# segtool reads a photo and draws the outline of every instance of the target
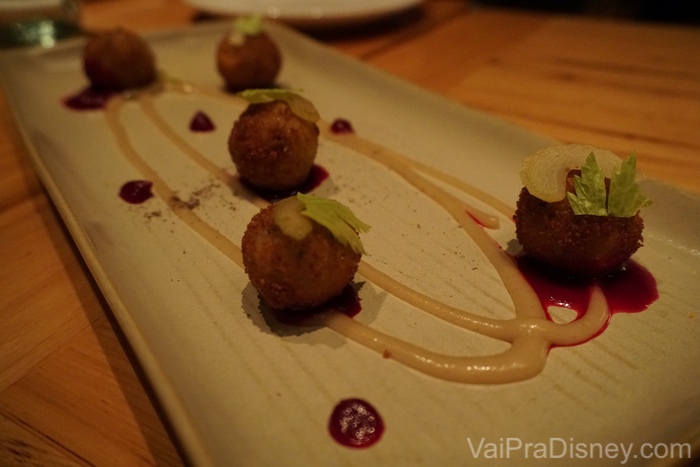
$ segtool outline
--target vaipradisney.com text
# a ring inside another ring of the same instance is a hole
[[[692,458],[692,447],[690,443],[645,443],[637,444],[633,443],[599,442],[577,442],[572,438],[550,438],[544,441],[536,442],[529,442],[517,437],[506,437],[493,440],[483,438],[466,438],[470,454],[476,459],[587,459],[592,461],[598,459],[618,460],[622,466],[635,459],[665,459],[688,460]]]

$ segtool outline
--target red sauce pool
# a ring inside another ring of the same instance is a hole
[[[343,134],[354,133],[354,129],[350,121],[342,118],[336,118],[332,123],[330,127],[332,133],[337,134]]]
[[[312,191],[323,183],[329,176],[329,174],[327,170],[321,166],[315,164],[311,169],[307,178],[302,185],[297,188],[297,189],[285,192],[279,192],[264,190],[249,186],[243,181],[250,190],[255,192],[257,195],[270,202],[274,202],[296,194],[300,192],[305,194]]]
[[[209,116],[201,111],[197,111],[191,120],[189,127],[191,131],[196,132],[210,132],[214,130],[215,126],[213,122]]]
[[[145,180],[136,180],[125,183],[121,188],[119,194],[120,198],[121,198],[128,203],[133,204],[141,204],[153,196],[152,187],[152,182]]]
[[[69,96],[64,99],[63,102],[65,106],[73,110],[83,111],[88,110],[99,110],[105,108],[109,99],[115,94],[110,91],[97,90],[91,87],[87,87],[79,92]]]
[[[377,443],[383,435],[385,429],[383,420],[376,409],[369,403],[361,399],[354,398],[340,401],[335,407],[329,419],[328,428],[331,435],[339,444],[353,448],[367,448]]]
[[[578,319],[584,315],[588,305],[593,285],[598,285],[603,292],[608,304],[611,315],[618,313],[637,313],[645,310],[659,298],[656,281],[651,273],[645,268],[634,261],[630,260],[618,270],[596,279],[579,279],[558,275],[549,269],[537,264],[525,257],[517,257],[516,261],[521,272],[538,296],[545,311],[549,306],[557,306],[567,308],[575,311]],[[547,313],[548,318],[552,320],[551,316]]]
[[[311,170],[307,178],[298,191],[302,193],[307,193],[311,191],[319,186],[329,177],[329,173],[326,169],[319,165],[314,165]]]
[[[348,284],[339,295],[314,309],[299,312],[295,311],[269,310],[275,320],[281,323],[292,326],[303,326],[314,325],[314,316],[323,313],[334,311],[345,314],[350,317],[354,317],[362,311],[361,301],[357,291],[352,284]]]

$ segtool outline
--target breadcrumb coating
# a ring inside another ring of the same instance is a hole
[[[252,187],[272,192],[288,192],[302,185],[307,178],[314,163],[318,147],[319,130],[316,124],[300,117],[294,113],[286,102],[278,100],[264,103],[250,104],[234,124],[228,140],[229,152],[241,178]]]
[[[93,88],[101,90],[118,91],[146,86],[156,80],[156,63],[154,55],[149,45],[144,39],[132,32],[123,28],[116,28],[92,35],[84,47],[83,58],[83,69]]]
[[[276,311],[297,312],[312,309],[339,295],[355,276],[361,256],[350,248],[339,243],[327,229],[314,222],[312,231],[301,240],[296,240],[284,234],[275,222],[273,213],[274,205],[270,205],[253,216],[243,236],[242,243],[243,260],[246,273],[267,306]]]
[[[567,199],[550,203],[544,201],[530,194],[525,187],[520,192],[515,215],[516,235],[525,253],[535,260],[566,275],[578,277],[598,277],[621,267],[642,244],[643,220],[638,213],[634,216],[628,218],[587,215],[575,215]],[[567,191],[573,191],[573,171],[567,179]]]
[[[224,81],[228,91],[235,92],[247,89],[273,87],[282,64],[281,54],[277,46],[267,34],[263,32],[256,35],[242,37],[240,44],[231,41],[229,34],[221,39],[217,47],[216,56],[217,69]]]

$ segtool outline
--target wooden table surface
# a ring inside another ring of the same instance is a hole
[[[418,8],[379,24],[353,30],[316,32],[312,35],[343,52],[441,95],[564,142],[584,142],[611,149],[623,156],[635,149],[642,172],[691,192],[700,193],[700,28],[472,7],[464,0],[428,0]],[[186,457],[137,361],[45,191],[35,175],[4,96],[0,92],[0,465],[76,465],[125,466],[186,464]],[[140,32],[205,20],[201,14],[176,0],[84,0],[82,22],[87,30],[121,25]]]

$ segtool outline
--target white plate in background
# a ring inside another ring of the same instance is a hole
[[[404,11],[420,4],[423,0],[183,0],[188,4],[205,12],[222,15],[238,15],[259,14],[297,26],[314,27],[324,27],[354,24],[375,20]]]

